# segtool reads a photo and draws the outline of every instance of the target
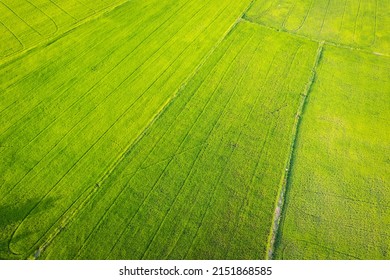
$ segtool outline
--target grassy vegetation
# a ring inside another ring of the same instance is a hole
[[[226,259],[290,258],[389,258],[389,155],[390,41],[390,1],[270,0],[165,0],[64,1],[56,0],[5,0],[0,2],[0,259],[40,258],[45,259]]]
[[[390,24],[390,2],[377,0],[344,0],[340,1],[324,0],[298,0],[294,1],[286,0],[257,0],[245,16],[249,19],[267,26],[293,33],[303,35],[311,39],[318,40],[326,40],[330,42],[369,49],[381,53],[390,54],[390,35],[388,31]]]
[[[0,36],[3,40],[0,40],[0,59],[28,49],[37,44],[56,36],[60,36],[65,32],[82,22],[100,14],[103,11],[114,8],[125,2],[124,0],[113,0],[109,1],[97,0],[93,1],[77,0],[64,1],[54,0],[4,0],[0,2]]]
[[[389,186],[390,174],[389,148],[390,144],[388,129],[390,118],[390,59],[361,53],[351,53],[350,51],[326,46],[318,70],[316,80],[309,98],[309,102],[301,124],[293,160],[293,168],[290,175],[286,203],[286,209],[279,235],[279,243],[276,257],[284,259],[390,259],[390,190]]]
[[[159,112],[206,55],[241,14],[249,2],[184,0],[180,1],[165,1],[163,5],[156,1],[131,1],[101,18],[81,26],[65,37],[45,47],[40,48],[0,68],[2,82],[0,118],[1,160],[0,170],[1,178],[0,197],[4,212],[1,218],[1,252],[7,254],[11,253],[23,256],[28,252],[36,249],[40,242],[55,232],[59,223],[81,205],[93,190],[96,183]]]
[[[109,176],[103,181],[97,194],[59,237],[54,240],[44,253],[44,257],[113,259],[122,258],[140,259],[225,258],[255,259],[264,257],[284,160],[290,142],[291,131],[300,97],[312,67],[317,45],[280,34],[276,36],[270,31],[249,23],[240,23],[165,111],[129,151]]]

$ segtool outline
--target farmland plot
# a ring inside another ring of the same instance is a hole
[[[378,0],[342,0],[342,1],[330,0],[257,0],[246,15],[246,18],[267,26],[293,33],[300,34],[316,40],[326,40],[331,42],[373,50],[381,53],[390,54],[390,35],[388,31],[390,24],[390,1]]]
[[[317,78],[309,98],[307,110],[304,114],[297,143],[286,201],[286,209],[278,240],[276,257],[284,259],[390,259],[390,141],[388,130],[390,119],[390,58],[360,53],[327,46],[324,51],[323,58],[319,66]]]
[[[2,0],[0,3],[0,38],[5,38],[0,41],[0,59],[27,49],[45,40],[61,35],[81,22],[93,17],[98,17],[107,10],[114,8],[127,1],[121,0],[104,1],[102,0],[89,1],[83,0],[70,0],[65,1],[55,0]]]
[[[250,1],[199,1],[195,0],[165,1],[141,1],[134,0],[126,3],[102,17],[87,22],[46,46],[36,48],[0,66],[0,199],[1,207],[0,228],[0,258],[23,258],[28,256],[57,233],[78,211],[97,189],[99,181],[120,156],[153,120],[175,94],[204,58],[224,35],[248,5]]]
[[[194,77],[153,124],[128,151],[114,170],[101,182],[98,191],[85,207],[79,211],[66,228],[58,234],[43,252],[41,258],[90,259],[256,259],[265,257],[274,210],[285,162],[288,154],[296,112],[313,66],[318,45],[272,31],[247,22],[241,22],[228,36]]]

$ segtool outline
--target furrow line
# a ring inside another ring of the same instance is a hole
[[[353,39],[355,43],[357,43],[356,38],[356,31],[359,18],[361,9],[361,0],[359,0],[359,4],[357,14],[355,21],[354,28],[354,32]]]
[[[320,30],[319,34],[321,34],[323,30],[327,15],[328,15],[329,9],[330,4],[332,0],[328,0],[325,13],[324,14],[323,20],[322,21]]]

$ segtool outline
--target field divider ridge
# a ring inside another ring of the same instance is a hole
[[[293,36],[320,44],[324,44],[343,49],[347,49],[352,51],[356,51],[368,54],[385,57],[390,57],[390,53],[381,53],[377,51],[358,47],[335,42],[326,40],[320,40],[312,38],[308,36],[297,33],[283,29],[263,24],[255,21],[245,16],[245,14],[244,14],[241,20],[254,24],[261,26],[261,27],[269,29],[277,32],[286,33],[292,36]]]
[[[293,126],[291,139],[291,143],[287,159],[285,164],[285,168],[282,175],[278,192],[275,203],[275,210],[273,216],[273,220],[268,239],[265,259],[273,259],[274,250],[277,244],[277,240],[280,233],[279,226],[283,215],[285,211],[286,201],[286,195],[292,168],[294,160],[294,155],[296,148],[297,139],[301,122],[301,118],[307,105],[308,97],[311,91],[316,79],[317,73],[317,68],[320,62],[322,55],[325,42],[323,41],[319,43],[311,75],[302,94],[301,101],[298,108]]]

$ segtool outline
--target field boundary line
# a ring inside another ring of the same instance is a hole
[[[280,184],[277,197],[275,203],[275,210],[273,216],[273,222],[268,239],[267,246],[267,250],[266,254],[265,259],[273,259],[275,247],[275,243],[279,234],[279,227],[282,215],[285,211],[285,196],[289,182],[290,177],[293,163],[293,158],[296,148],[297,140],[300,126],[301,122],[301,116],[305,109],[307,102],[308,97],[311,91],[316,79],[317,73],[317,69],[321,59],[325,42],[323,41],[319,43],[313,67],[312,68],[310,77],[301,96],[302,96],[296,115],[292,131],[292,135],[290,149],[287,160],[286,159],[285,169],[281,178]]]
[[[126,4],[129,3],[129,0],[124,0],[126,1],[121,2],[116,5],[110,6],[99,11],[79,21],[72,25],[62,33],[58,33],[58,34],[45,40],[43,40],[36,44],[32,45],[32,46],[2,57],[0,57],[0,69],[23,57],[33,51],[42,48],[51,44],[64,37],[72,32],[79,27],[83,25],[98,19],[103,15],[108,14]]]
[[[352,51],[356,51],[367,54],[385,57],[390,57],[390,52],[389,54],[385,53],[381,53],[377,51],[358,47],[335,42],[326,40],[320,40],[316,39],[294,32],[279,28],[270,26],[254,21],[253,20],[243,16],[242,20],[250,23],[255,24],[267,29],[282,33],[285,33],[308,41],[315,42],[319,44],[324,43],[322,44],[327,45],[343,49],[347,49]]]

